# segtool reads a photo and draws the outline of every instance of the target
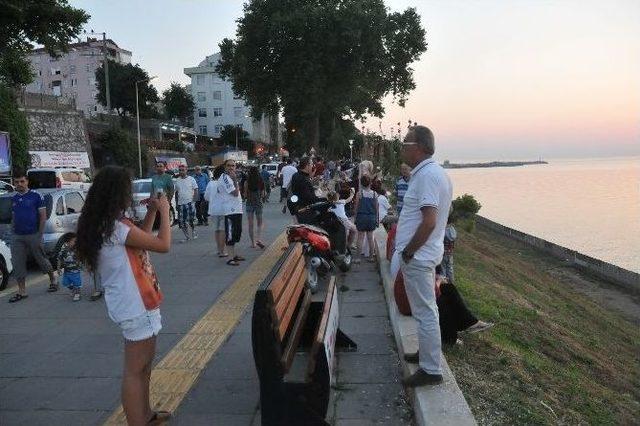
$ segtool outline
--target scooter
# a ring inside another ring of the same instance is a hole
[[[325,200],[299,209],[297,213],[299,224],[287,226],[287,234],[289,243],[296,242],[302,242],[308,269],[308,276],[307,283],[312,293],[317,292],[318,282],[318,277],[324,275],[337,267],[343,272],[347,272],[350,268],[352,263],[352,255],[347,243],[347,231],[338,217],[329,210],[334,204]],[[289,199],[293,205],[298,202],[298,197],[294,195]]]

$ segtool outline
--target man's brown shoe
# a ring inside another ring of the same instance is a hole
[[[416,364],[419,363],[419,352],[417,351],[414,353],[405,353],[404,356],[404,360],[410,363]]]
[[[428,385],[436,385],[442,383],[443,381],[442,375],[436,374],[430,374],[419,368],[414,374],[402,380],[404,386],[409,387],[418,387]]]

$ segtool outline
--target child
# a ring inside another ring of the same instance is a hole
[[[351,187],[349,197],[346,199],[339,199],[339,194],[334,191],[330,191],[327,195],[327,200],[331,202],[336,206],[329,209],[331,211],[338,217],[344,226],[347,233],[347,243],[348,247],[351,247],[357,231],[354,223],[350,221],[346,214],[345,205],[349,203],[354,198],[355,190]]]
[[[369,256],[368,260],[375,263],[375,252],[373,236],[373,232],[378,226],[378,219],[379,209],[377,195],[371,188],[371,178],[365,174],[360,180],[360,190],[356,199],[354,209],[356,215],[355,222],[358,233],[358,247],[363,249],[363,242],[366,235],[369,251]]]
[[[454,283],[453,258],[453,253],[456,237],[457,239],[457,233],[453,225],[453,214],[449,214],[447,225],[445,229],[444,246],[444,251],[443,258],[441,264],[443,270],[443,274],[449,282]]]
[[[63,268],[64,272],[62,276],[62,280],[61,284],[71,290],[73,298],[73,301],[80,301],[80,292],[82,285],[81,268],[76,256],[75,248],[76,240],[76,235],[72,233],[67,242],[63,244],[58,257],[58,269]]]
[[[388,214],[391,207],[390,203],[386,195],[387,193],[383,186],[379,185],[376,191],[378,193],[378,197],[379,215],[378,220],[382,223],[385,218]]]

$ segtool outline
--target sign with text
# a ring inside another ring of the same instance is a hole
[[[10,142],[9,133],[5,132],[0,132],[0,174],[7,174],[11,172],[11,163],[10,146]]]
[[[187,166],[187,162],[186,158],[182,157],[157,156],[155,158],[156,162],[165,162],[166,164],[167,170],[177,170],[180,165],[184,165]]]
[[[339,323],[339,308],[336,287],[335,286],[331,286],[332,294],[327,322],[327,326],[323,340],[324,349],[325,351],[330,379],[330,384],[335,385],[335,349],[336,339]]]
[[[29,151],[31,158],[31,167],[37,168],[50,167],[64,167],[86,169],[92,168],[91,167],[87,152],[72,152],[50,151]]]

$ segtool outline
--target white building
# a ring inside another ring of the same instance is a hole
[[[206,57],[197,67],[185,68],[183,72],[191,78],[190,87],[196,106],[194,114],[194,129],[201,135],[219,137],[222,130],[226,125],[238,126],[249,133],[249,138],[253,141],[276,145],[277,141],[272,140],[269,117],[265,115],[259,120],[254,120],[250,117],[251,109],[242,98],[236,97],[232,88],[232,81],[224,80],[216,73],[215,68],[220,59],[220,53]]]
[[[88,116],[99,113],[107,112],[105,108],[96,101],[97,88],[95,78],[95,72],[103,63],[103,41],[92,38],[88,38],[86,42],[80,42],[69,45],[68,53],[63,54],[57,58],[53,58],[42,48],[32,50],[29,57],[34,75],[34,81],[25,88],[27,92],[67,97],[75,99],[76,109],[81,110]],[[106,46],[109,59],[121,63],[126,64],[131,62],[131,52],[121,48],[112,40],[106,39]]]

